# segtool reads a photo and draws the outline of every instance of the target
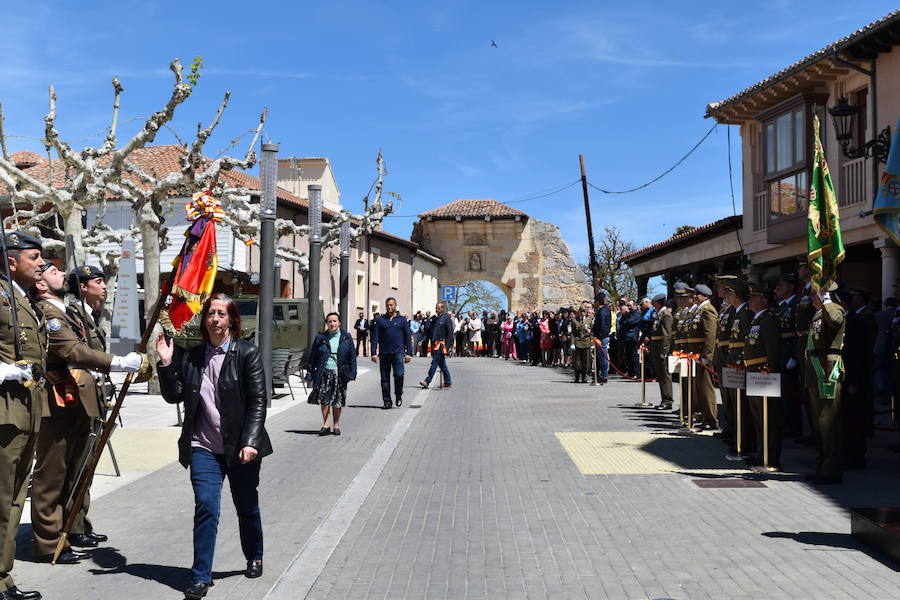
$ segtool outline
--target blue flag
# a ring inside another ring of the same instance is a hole
[[[878,224],[896,243],[900,245],[900,122],[899,120],[894,134],[885,170],[882,176],[874,208],[874,218]]]

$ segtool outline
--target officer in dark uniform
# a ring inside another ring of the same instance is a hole
[[[722,369],[728,366],[728,357],[731,329],[735,315],[735,309],[730,300],[732,293],[727,286],[727,282],[736,279],[735,275],[726,274],[715,277],[715,292],[722,301],[719,310],[716,339],[716,348],[713,362],[720,381],[719,388],[723,406],[723,414],[720,418],[721,432],[714,435],[730,445],[734,445],[735,431],[734,411],[736,398],[734,389],[727,388],[722,385],[724,378],[722,374]]]
[[[18,590],[11,575],[16,550],[15,541],[25,500],[37,435],[41,421],[41,405],[44,391],[42,382],[47,346],[47,339],[38,312],[29,300],[26,291],[40,277],[39,270],[44,263],[41,256],[42,246],[39,239],[20,232],[5,232],[7,260],[12,281],[4,279],[0,284],[0,377],[0,392],[4,400],[0,404],[0,534],[2,541],[0,548],[0,600],[36,600],[42,596],[39,592]],[[6,275],[6,267],[0,271]]]
[[[778,319],[769,308],[774,302],[774,295],[762,285],[749,283],[749,301],[750,309],[753,314],[745,341],[743,357],[743,365],[748,372],[780,372],[781,331]],[[748,396],[747,401],[755,428],[758,451],[757,456],[745,458],[757,473],[781,472],[782,422],[781,403],[776,399]],[[765,451],[764,441],[767,437],[768,445],[768,466],[764,463]],[[768,402],[768,416],[763,407],[763,402]],[[764,437],[764,418],[768,434]]]
[[[796,334],[795,359],[798,364],[798,376],[802,399],[807,408],[806,414],[808,423],[813,431],[815,427],[810,406],[810,386],[806,380],[806,343],[808,331],[813,317],[816,311],[812,301],[812,293],[810,279],[810,270],[808,264],[804,258],[799,264],[797,272],[799,290],[798,294],[799,298],[795,310]],[[809,436],[800,440],[805,445],[817,445],[815,433],[811,433]]]
[[[40,560],[50,562],[66,519],[66,505],[77,484],[80,462],[85,453],[93,425],[105,413],[101,374],[112,371],[137,372],[143,363],[141,354],[132,353],[124,357],[111,356],[105,353],[105,342],[89,313],[99,308],[105,296],[106,289],[103,272],[95,267],[84,267],[71,276],[70,291],[77,293],[79,284],[86,307],[67,307],[63,302],[66,291],[66,275],[50,263],[32,289],[43,315],[49,341],[47,360],[47,378],[50,385],[43,406],[43,417],[36,448],[36,461],[32,483],[33,554]],[[68,540],[73,546],[94,547],[107,537],[93,532],[85,520],[90,501],[87,497],[72,527]],[[57,558],[57,564],[73,564],[86,557],[85,553],[66,547]]]
[[[797,293],[797,276],[792,273],[781,276],[774,293],[779,303],[774,308],[774,314],[778,318],[781,338],[780,356],[781,364],[779,370],[782,374],[782,396],[781,401],[784,420],[784,436],[789,437],[798,437],[802,435],[803,426],[802,413],[802,394],[799,381],[799,364],[796,358],[797,333],[796,328],[796,311],[799,300]]]
[[[876,329],[875,319],[868,307],[870,294],[867,290],[853,289],[850,293],[850,305],[846,315],[846,331],[843,356],[845,371],[845,378],[842,388],[843,397],[841,403],[844,431],[845,468],[860,469],[866,467],[867,436],[872,432],[874,415],[873,394],[873,354]]]
[[[687,330],[686,325],[692,302],[691,298],[693,291],[685,282],[675,282],[674,289],[677,305],[677,309],[673,317],[673,339],[670,353],[686,351]],[[680,418],[683,422],[687,422],[688,378],[678,375],[680,395],[679,400],[680,404],[679,409]]]
[[[694,405],[701,411],[704,429],[718,429],[717,401],[711,372],[716,345],[716,330],[718,318],[718,312],[712,305],[709,300],[713,293],[711,289],[705,284],[699,284],[694,287],[696,307],[692,313],[689,325],[688,351],[698,356],[696,368],[696,374],[693,379],[694,383]]]

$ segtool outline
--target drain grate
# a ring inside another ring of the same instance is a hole
[[[761,481],[742,479],[694,479],[692,482],[701,488],[765,488],[768,486]]]

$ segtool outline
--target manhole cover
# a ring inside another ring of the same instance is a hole
[[[701,488],[766,488],[766,484],[761,481],[742,479],[696,479],[692,482]]]

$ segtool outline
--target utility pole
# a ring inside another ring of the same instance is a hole
[[[273,341],[273,304],[275,285],[275,225],[277,205],[277,197],[276,193],[279,145],[270,143],[261,145],[261,158],[260,165],[262,185],[262,192],[260,218],[260,252],[257,330],[257,343],[262,357],[271,357]],[[273,379],[271,360],[264,360],[263,364],[266,384],[267,406],[271,406]]]
[[[319,309],[321,252],[322,240],[322,216],[323,202],[321,185],[311,183],[308,187],[309,215],[308,221],[310,234],[309,241],[309,287],[307,291],[308,307],[308,339],[307,352],[311,351],[316,336],[322,326],[322,316]]]
[[[349,275],[349,268],[351,241],[351,224],[349,219],[342,222],[340,226],[340,257],[339,280],[339,313],[342,325],[345,329],[349,330],[348,315]]]
[[[579,154],[581,178],[585,209],[588,240],[589,244],[589,255],[590,267],[592,278],[592,286],[594,298],[600,290],[599,284],[598,267],[596,257],[592,227],[590,207],[584,158],[583,154]]]

